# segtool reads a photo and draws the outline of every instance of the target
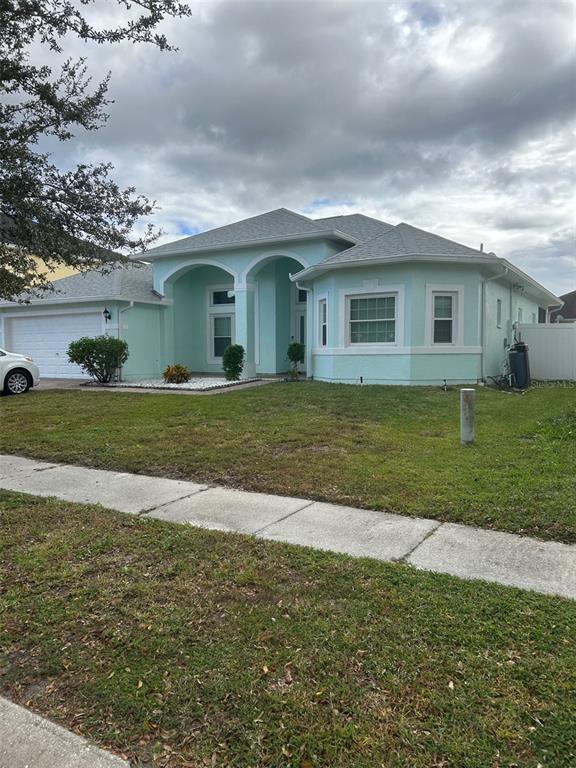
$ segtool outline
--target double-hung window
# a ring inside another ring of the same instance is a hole
[[[433,344],[453,344],[455,337],[456,299],[457,294],[453,293],[433,293]]]
[[[318,302],[319,314],[319,346],[323,347],[327,347],[327,303],[326,299],[322,299]]]
[[[350,345],[359,344],[394,344],[396,340],[396,324],[397,298],[396,294],[371,294],[373,295],[352,296],[348,297],[348,337]]]
[[[232,344],[233,330],[233,315],[220,314],[212,316],[212,358],[217,359],[222,358],[225,349]]]

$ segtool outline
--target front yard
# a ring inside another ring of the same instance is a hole
[[[83,506],[0,491],[0,692],[123,754],[142,768],[225,768],[489,768],[568,768],[576,763],[575,652],[576,602],[415,571],[406,566],[380,563],[154,521]],[[81,396],[88,405],[102,400]]]
[[[576,542],[576,389],[551,387],[532,390],[521,396],[480,388],[477,393],[477,444],[466,449],[459,446],[459,390],[386,387],[354,387],[316,383],[278,384],[208,397],[72,391],[38,391],[22,397],[0,398],[0,452],[111,469],[169,476],[412,515],[424,516],[571,542]]]

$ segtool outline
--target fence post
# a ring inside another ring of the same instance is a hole
[[[465,388],[460,390],[460,437],[462,445],[468,445],[474,442],[475,434],[475,390],[470,388]]]

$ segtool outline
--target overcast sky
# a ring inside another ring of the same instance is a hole
[[[193,17],[165,24],[165,31],[180,51],[165,54],[146,46],[86,47],[79,41],[67,46],[66,54],[85,53],[94,76],[112,70],[111,95],[115,100],[107,127],[56,149],[59,165],[86,160],[113,161],[118,181],[156,199],[161,207],[154,220],[166,232],[159,243],[282,206],[316,217],[359,211],[395,224],[402,220],[478,248],[481,241],[487,250],[509,258],[558,294],[576,289],[575,217],[576,123],[575,4],[553,0],[362,2],[358,0],[216,0],[206,3],[191,2]]]

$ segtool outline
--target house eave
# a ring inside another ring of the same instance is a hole
[[[33,306],[37,308],[47,305],[91,303],[114,302],[133,302],[136,304],[149,304],[159,306],[168,306],[171,302],[165,299],[150,299],[134,298],[129,296],[109,295],[101,295],[97,295],[78,297],[53,297],[49,298],[31,297],[29,301],[25,302],[0,302],[0,309],[27,307]]]
[[[194,254],[200,255],[206,253],[210,253],[241,249],[261,246],[274,245],[279,243],[298,242],[322,239],[337,239],[355,245],[359,244],[359,240],[336,229],[318,231],[278,237],[262,238],[240,241],[235,241],[234,243],[186,249],[185,248],[175,249],[158,254],[143,252],[130,258],[130,259],[147,262],[153,262],[161,259]]]
[[[321,262],[291,275],[292,282],[304,282],[335,270],[395,264],[413,262],[432,262],[485,265],[489,267],[494,266],[506,266],[509,273],[513,274],[525,283],[538,295],[546,298],[548,308],[562,306],[562,301],[554,294],[506,259],[489,254],[474,256],[459,257],[450,254],[438,255],[409,254],[399,256],[387,257],[365,260],[338,262],[330,264]]]

